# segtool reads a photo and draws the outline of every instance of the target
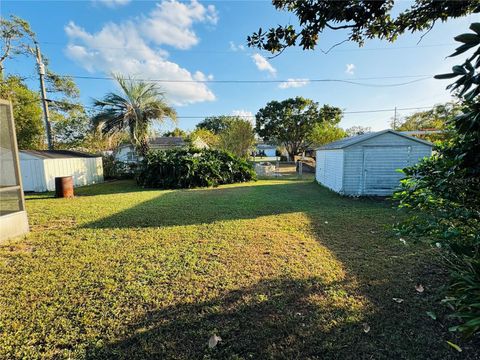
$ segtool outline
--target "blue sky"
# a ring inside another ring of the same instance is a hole
[[[261,26],[265,28],[289,22],[295,24],[295,17],[290,14],[276,11],[269,1],[242,1],[188,2],[162,1],[94,0],[90,1],[2,1],[0,10],[3,17],[14,14],[28,20],[36,33],[43,52],[50,60],[50,68],[60,74],[100,77],[108,76],[112,71],[148,79],[173,79],[187,82],[161,84],[180,116],[179,127],[191,130],[200,119],[184,117],[226,114],[254,114],[269,101],[301,96],[345,109],[346,113],[340,126],[345,128],[355,125],[369,126],[376,130],[388,128],[394,112],[354,113],[349,112],[380,109],[426,107],[449,100],[451,95],[444,89],[448,83],[431,78],[402,86],[388,87],[375,85],[398,84],[418,79],[407,76],[422,75],[430,76],[447,71],[462,59],[445,59],[455,48],[453,37],[467,30],[474,17],[468,17],[439,24],[417,45],[422,33],[404,35],[394,44],[372,39],[362,49],[353,43],[345,43],[325,55],[319,50],[306,52],[299,48],[289,49],[275,59],[268,59],[268,54],[246,47],[246,37]],[[91,105],[92,98],[99,98],[108,91],[115,90],[115,84],[109,80],[76,79],[84,105]],[[17,58],[6,62],[6,71],[32,77],[30,85],[36,88],[34,60],[25,58]],[[194,80],[282,80],[296,79],[287,83],[249,83],[245,84],[188,82]],[[319,48],[326,49],[345,38],[345,32],[327,32],[321,35]],[[327,79],[355,80],[365,85],[308,82],[308,79]],[[408,115],[412,110],[397,111],[399,116]],[[365,78],[394,77],[398,78],[365,80]],[[409,6],[408,1],[399,6]]]

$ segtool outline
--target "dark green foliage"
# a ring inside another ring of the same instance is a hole
[[[405,169],[406,178],[402,182],[402,189],[395,194],[395,198],[400,201],[400,206],[411,210],[411,216],[397,228],[400,232],[420,239],[425,239],[434,243],[444,251],[445,258],[452,274],[452,281],[448,290],[448,297],[444,300],[455,308],[453,316],[463,321],[463,325],[451,328],[467,335],[472,335],[480,330],[480,104],[479,100],[480,88],[480,23],[475,23],[469,28],[475,32],[455,37],[461,44],[452,57],[476,48],[472,55],[461,65],[453,67],[452,73],[436,76],[440,79],[459,78],[447,88],[456,92],[461,102],[461,114],[447,122],[451,132],[451,138],[437,149],[436,155],[411,168]]]
[[[395,16],[398,7],[393,5],[401,1],[388,0],[366,1],[353,0],[341,1],[321,0],[315,1],[293,0],[271,0],[277,10],[293,12],[298,19],[299,27],[292,25],[278,26],[265,31],[261,29],[247,38],[249,46],[255,47],[275,53],[282,52],[285,48],[299,45],[305,50],[315,48],[319,41],[321,34],[326,30],[334,30],[347,31],[345,40],[337,45],[347,41],[353,41],[362,46],[366,39],[385,39],[392,42],[396,40],[399,35],[404,33],[428,30],[438,21],[445,21],[450,18],[455,18],[480,11],[480,4],[478,0],[453,1],[449,0],[417,0],[403,10]],[[468,41],[468,36],[463,38]]]
[[[0,98],[6,99],[12,102],[17,140],[19,149],[40,149],[44,148],[44,127],[42,109],[40,105],[40,98],[38,93],[29,89],[23,80],[17,76],[10,75],[4,81],[0,83]]]
[[[206,149],[201,150],[195,149],[174,149],[165,151],[152,151],[147,154],[141,165],[140,172],[137,180],[139,184],[146,187],[159,188],[184,188],[207,187],[233,183],[246,182],[256,178],[253,168],[247,161],[238,158],[227,152],[218,150]]]
[[[111,155],[102,156],[104,177],[106,180],[115,179],[133,179],[137,173],[138,163],[131,163],[115,160],[115,156]]]
[[[258,111],[256,115],[256,132],[267,143],[281,144],[285,147],[291,158],[310,148],[314,142],[312,135],[316,126],[328,123],[332,125],[338,124],[342,117],[342,109],[328,105],[323,105],[321,108],[318,103],[312,100],[301,97],[296,97],[280,101],[271,101]]]
[[[177,127],[171,131],[166,131],[168,132],[163,133],[163,136],[170,137],[187,137],[188,135],[189,134],[185,131]]]
[[[219,134],[219,142],[218,147],[223,150],[227,151],[243,159],[247,159],[250,152],[253,148],[255,143],[255,139],[254,130],[251,123],[247,120],[239,118],[233,118],[228,125],[226,129]]]
[[[220,116],[214,116],[205,118],[203,121],[199,122],[196,126],[197,129],[203,129],[208,130],[217,135],[218,135],[223,131],[227,129],[232,121],[239,118],[236,116],[232,116],[222,115]]]
[[[127,78],[120,75],[113,75],[121,90],[118,94],[111,92],[106,94],[102,100],[94,100],[94,106],[97,111],[92,120],[95,127],[105,135],[110,135],[121,133],[128,132],[130,136],[130,140],[139,154],[145,155],[149,149],[148,138],[149,131],[154,123],[161,123],[167,118],[174,120],[176,117],[176,111],[166,102],[163,91],[155,84],[142,81],[136,81],[132,78]]]

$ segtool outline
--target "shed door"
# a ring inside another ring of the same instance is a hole
[[[393,189],[399,185],[399,181],[405,176],[396,170],[403,169],[409,165],[409,155],[411,150],[411,146],[366,146],[364,149],[364,194],[379,195],[387,195],[392,193]]]

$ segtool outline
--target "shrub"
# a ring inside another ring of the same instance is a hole
[[[133,179],[137,171],[138,164],[133,163],[129,163],[116,160],[113,155],[104,155],[103,158],[103,163],[104,179]]]
[[[454,38],[461,44],[451,56],[456,56],[467,51],[473,51],[472,55],[461,65],[454,66],[451,73],[435,76],[440,79],[458,79],[447,87],[460,99],[461,114],[447,121],[450,136],[437,150],[435,155],[413,167],[404,170],[406,177],[402,182],[400,190],[395,194],[395,198],[400,201],[400,206],[409,210],[409,217],[397,227],[399,231],[415,238],[430,241],[441,249],[451,274],[451,281],[448,285],[446,302],[456,311],[451,315],[463,322],[449,329],[469,336],[480,332],[480,81],[480,23],[474,23],[469,27],[474,32],[460,35]]]
[[[140,170],[137,179],[139,185],[147,187],[160,188],[188,188],[217,186],[223,184],[245,182],[256,179],[255,173],[252,166],[246,161],[236,157],[228,152],[218,150],[206,149],[192,149],[175,149],[163,151],[150,151],[140,165]]]

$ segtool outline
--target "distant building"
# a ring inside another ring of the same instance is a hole
[[[151,150],[167,150],[172,149],[185,148],[191,145],[196,148],[203,149],[210,147],[201,139],[197,138],[190,143],[186,142],[183,137],[170,137],[164,136],[150,139],[149,144]],[[115,152],[114,156],[115,160],[124,162],[133,163],[139,162],[140,158],[132,144],[124,144],[119,147]]]
[[[263,143],[259,143],[256,145],[256,149],[255,149],[257,156],[263,155],[267,157],[275,157],[276,155],[276,148],[278,148],[274,145],[267,144]]]

